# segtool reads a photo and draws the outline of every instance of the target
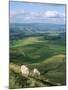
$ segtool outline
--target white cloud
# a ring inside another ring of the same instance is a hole
[[[41,12],[31,12],[30,16],[31,14],[31,16],[37,18],[35,17],[39,18],[44,16],[43,15]]]
[[[63,13],[62,13],[55,11],[46,11],[45,14],[45,16],[51,18],[55,18],[64,17]]]
[[[65,15],[66,14],[55,11],[51,11],[39,12],[31,12],[22,10],[22,11],[15,12],[11,12],[10,15],[11,20],[13,17],[15,21],[15,18],[19,20],[26,20],[24,21],[31,20],[37,20],[35,21],[42,20],[42,21],[45,20],[46,22],[50,22],[48,21],[53,22],[60,22],[61,19],[64,23]]]
[[[65,17],[65,15],[66,14],[55,11],[51,11],[39,12],[30,12],[22,10],[23,11],[16,12],[12,11],[14,12],[10,12],[10,16],[14,16],[18,17],[22,16],[23,17],[31,16],[32,17],[39,17],[37,18],[42,17],[40,18],[47,17],[45,18],[49,17],[47,18],[52,17]]]
[[[46,11],[45,14],[47,17],[55,17],[59,15],[58,12],[54,11]]]

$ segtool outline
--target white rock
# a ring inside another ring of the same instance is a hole
[[[38,70],[38,69],[34,68],[33,73],[33,75],[38,75],[39,77],[40,73]]]
[[[29,68],[24,65],[23,66],[22,64],[21,69],[22,76],[27,77],[28,77],[29,73]]]

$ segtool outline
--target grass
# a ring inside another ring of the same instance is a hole
[[[17,57],[11,59],[15,60],[13,59],[18,59],[20,61],[22,58],[25,63],[26,61],[30,63],[34,63],[43,61],[43,60],[48,58],[54,55],[59,54],[65,54],[65,47],[63,46],[66,46],[62,44],[61,46],[58,42],[58,45],[53,42],[55,41],[45,40],[41,38],[43,37],[28,37],[30,38],[26,38],[21,40],[15,41],[15,44],[13,45],[11,45],[11,50],[10,48],[11,56],[13,56],[14,55],[19,57],[15,58]],[[28,57],[29,60],[27,60]],[[60,42],[62,42],[61,40]]]
[[[60,85],[65,85],[66,77],[65,72],[66,74],[66,63],[65,56],[66,58],[65,54],[66,50],[65,52],[65,41],[61,40],[46,40],[42,37],[44,36],[39,36],[41,37],[30,37],[19,40],[16,40],[15,42],[15,40],[11,42],[10,49],[10,74],[11,72],[10,77],[10,88],[14,88],[27,87],[45,86],[50,86],[46,84],[43,84],[43,83],[36,80],[32,78],[28,78],[27,80],[24,80],[25,84],[21,85],[20,86],[20,82],[16,81],[17,80],[21,81],[22,79],[23,78],[19,75],[18,74],[21,73],[20,70],[20,66],[23,64],[27,65],[32,71],[34,67],[35,68],[36,68],[40,71],[42,78],[43,80],[43,78],[46,79],[46,78],[53,82],[56,82],[62,84]],[[16,75],[17,74],[17,77]],[[13,82],[15,83],[12,83]]]

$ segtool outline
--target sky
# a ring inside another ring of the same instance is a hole
[[[49,4],[35,3],[28,3],[27,1],[27,3],[19,1],[10,1],[9,5],[10,9],[9,8],[10,17],[9,15],[10,19],[10,23],[50,23],[61,24],[65,24],[65,5],[55,4]]]

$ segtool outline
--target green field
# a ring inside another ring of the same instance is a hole
[[[28,66],[32,71],[33,68],[37,68],[40,72],[41,74],[39,78],[46,80],[49,80],[51,82],[59,83],[59,85],[65,85],[66,83],[66,61],[65,56],[66,58],[65,40],[59,40],[61,39],[53,40],[47,40],[43,38],[45,37],[41,36],[37,36],[35,37],[28,37],[18,40],[12,40],[10,43],[10,66],[9,64],[10,68],[10,76],[9,80],[10,78],[9,84],[10,88],[20,88],[31,87],[46,86],[50,86],[49,84],[45,83],[44,83],[41,81],[31,77],[25,78],[21,76],[20,70],[20,66],[24,64],[24,65]]]

